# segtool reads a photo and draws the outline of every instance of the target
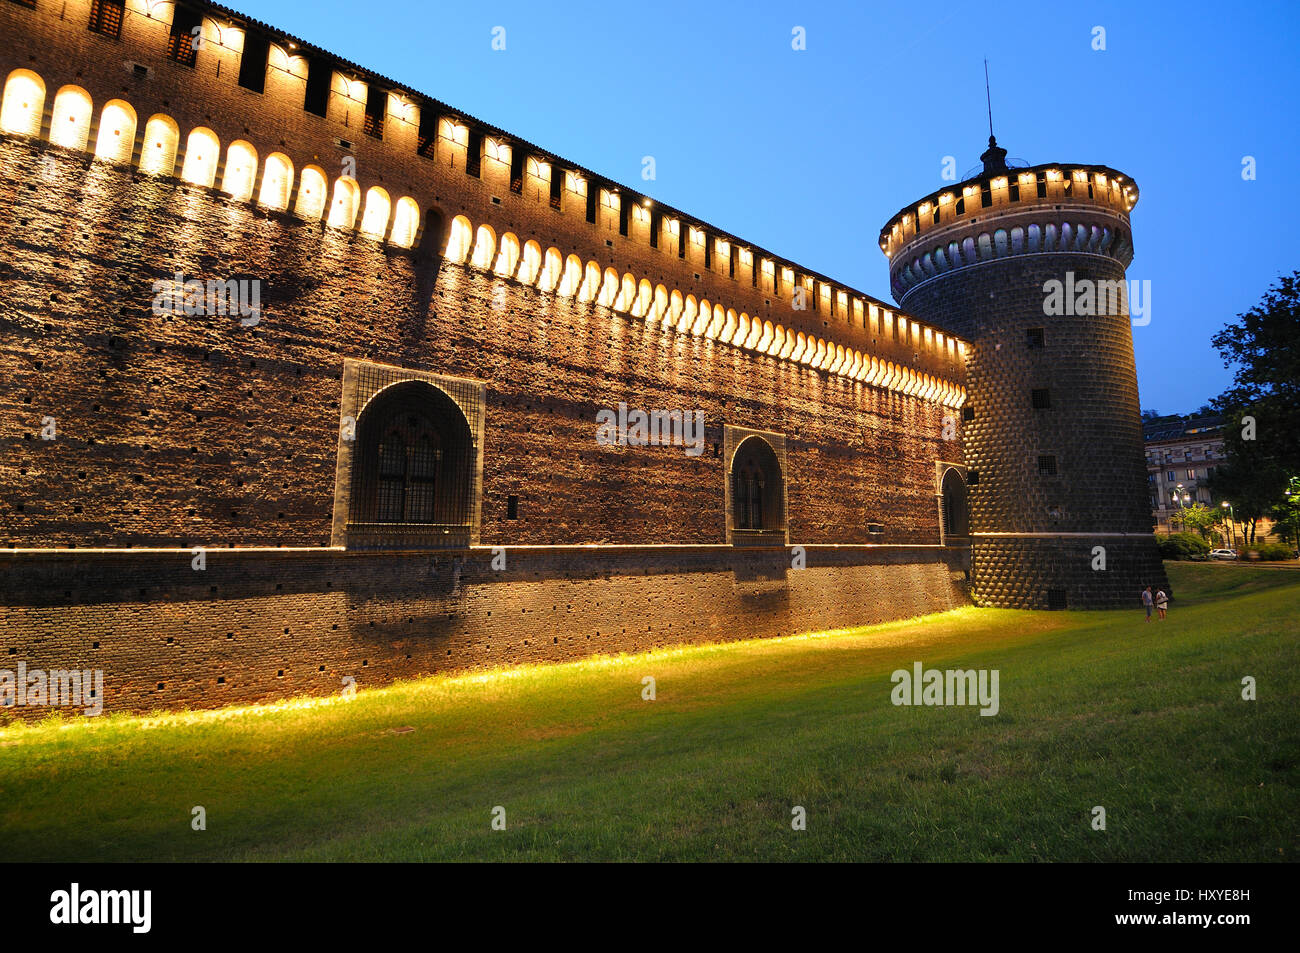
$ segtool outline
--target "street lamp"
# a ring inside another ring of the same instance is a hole
[[[1229,501],[1222,501],[1220,507],[1227,509],[1230,514],[1230,525],[1232,548],[1236,549],[1235,534],[1235,512],[1232,505]]]
[[[1179,508],[1180,522],[1183,532],[1186,532],[1185,510],[1191,502],[1191,497],[1189,493],[1185,492],[1185,486],[1180,483],[1176,485],[1176,492],[1175,497],[1179,504]]]
[[[1292,541],[1296,549],[1300,549],[1300,515],[1295,510],[1295,506],[1290,506],[1291,512],[1290,516]],[[1294,504],[1293,497],[1295,493],[1296,478],[1292,478],[1289,487],[1283,492],[1289,504]]]

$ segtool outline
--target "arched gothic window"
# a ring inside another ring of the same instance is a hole
[[[473,518],[473,493],[476,452],[469,425],[460,407],[443,390],[421,381],[410,381],[390,386],[373,397],[358,417],[348,530],[360,539],[392,531],[408,537],[415,529],[402,530],[400,526],[424,525],[420,545],[434,545],[428,540],[441,538],[446,545],[464,544]]]
[[[943,532],[945,540],[969,537],[969,523],[967,499],[967,487],[957,468],[949,468],[945,473],[941,484]]]
[[[766,540],[767,534],[783,534],[785,529],[784,486],[780,463],[770,443],[761,437],[752,435],[745,438],[736,449],[732,459],[731,476],[732,526],[736,539],[762,537]]]
[[[766,481],[762,469],[753,459],[746,461],[737,471],[736,497],[737,501],[737,528],[759,530],[764,529],[762,499]]]

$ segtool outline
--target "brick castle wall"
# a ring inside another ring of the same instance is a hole
[[[531,163],[516,193],[506,165],[484,152],[480,176],[467,176],[464,144],[441,136],[429,158],[415,153],[419,109],[455,113],[336,60],[325,117],[303,110],[304,63],[279,39],[261,95],[237,87],[242,32],[209,17],[194,69],[164,57],[169,21],[130,1],[120,41],[87,31],[88,1],[0,8],[0,70],[34,69],[46,85],[39,137],[0,135],[0,541],[4,661],[37,667],[105,669],[109,708],[206,706],[336,692],[345,674],[367,686],[406,676],[686,642],[780,635],[909,616],[965,603],[963,551],[940,548],[935,461],[962,462],[961,440],[944,440],[944,417],[956,414],[965,367],[960,343],[758,248],[751,262],[704,252],[727,235],[668,208],[664,222],[705,228],[703,243],[650,242],[650,213],[636,212],[622,236],[617,208],[600,204],[591,224],[583,197],[567,189],[557,210]],[[488,570],[489,548],[418,554],[363,554],[321,549],[330,540],[345,358],[477,380],[486,386],[481,544],[509,546],[509,571]],[[441,258],[448,224],[462,214],[472,222],[713,304],[841,345],[840,359],[778,356],[644,319]],[[222,183],[230,142],[247,139],[260,157],[282,150],[297,171],[318,164],[332,187],[351,163],[363,198],[372,186],[417,201],[425,227],[412,251],[168,177],[138,172],[146,122],[157,113],[179,124],[178,175],[192,128],[212,128],[222,145],[215,182]],[[784,434],[788,541],[809,547],[809,569],[791,570],[788,549],[738,551],[726,546],[724,424]],[[115,165],[48,144],[56,91],[79,85],[92,99],[88,148],[94,149],[106,100],[124,99],[138,116],[131,164]],[[596,444],[595,413],[625,401],[634,408],[703,411],[707,452],[697,458],[677,447],[607,448]],[[187,278],[260,280],[262,320],[247,328],[232,316],[156,315],[152,283],[180,272]],[[382,142],[360,130],[368,83],[390,89]],[[515,140],[513,144],[595,191],[613,183]],[[754,275],[762,259],[813,290],[807,310],[793,308],[792,283]],[[190,569],[191,546],[208,548],[206,571]],[[518,519],[506,519],[510,495],[518,496]]]
[[[934,461],[961,461],[960,442],[942,440],[945,407],[645,322],[445,261],[439,267],[410,252],[241,203],[220,194],[28,143],[0,142],[0,368],[0,546],[321,545],[329,543],[344,356],[483,380],[487,386],[482,543],[551,543],[724,542],[724,460],[719,452],[724,423],[787,434],[790,542],[938,542]],[[262,279],[262,321],[251,328],[228,316],[158,316],[151,311],[153,282],[179,271],[196,278],[250,275]],[[678,447],[598,447],[594,414],[621,401],[635,407],[703,410],[709,450],[690,458]],[[519,495],[519,520],[506,521],[506,497]],[[57,440],[41,439],[42,419],[56,421]],[[868,521],[883,523],[884,537],[867,537]]]
[[[445,225],[458,215],[491,227],[499,239],[508,233],[619,272],[809,335],[816,335],[960,386],[964,372],[956,341],[940,341],[877,300],[651,199],[663,219],[657,249],[651,242],[652,218],[643,203],[650,198],[468,117],[454,107],[427,99],[394,81],[293,40],[262,23],[243,24],[273,42],[262,94],[238,85],[244,33],[225,8],[207,9],[203,45],[193,66],[183,66],[165,56],[173,6],[130,0],[120,39],[109,39],[87,30],[90,0],[70,0],[62,7],[40,2],[34,10],[11,4],[0,5],[0,35],[13,42],[0,45],[0,72],[29,68],[41,76],[45,85],[43,135],[49,132],[55,92],[67,84],[86,89],[94,103],[89,147],[94,147],[100,112],[108,99],[128,101],[137,115],[135,156],[144,150],[143,129],[151,115],[169,116],[180,126],[176,174],[180,174],[190,131],[200,127],[214,131],[222,150],[216,181],[222,183],[228,144],[239,139],[253,145],[261,163],[272,151],[287,155],[297,176],[308,164],[321,168],[331,188],[344,170],[351,170],[363,196],[373,185],[385,189],[394,201],[410,195],[423,212],[436,209]],[[512,190],[510,165],[483,152],[479,176],[466,175],[467,146],[441,128],[429,156],[417,154],[420,117],[431,114],[478,132],[551,168],[548,174],[525,162],[519,190]],[[308,64],[311,57],[334,69],[325,117],[303,109]],[[549,203],[551,177],[563,178],[572,172],[591,193],[617,191],[617,205],[596,204],[596,222],[588,222],[586,196],[563,187],[559,209]],[[371,86],[388,93],[382,140],[362,132],[364,106]],[[782,280],[777,288],[761,270],[762,261],[771,262],[776,273],[789,268],[800,285],[816,276],[816,288],[803,311],[792,307],[793,283]],[[708,233],[709,255],[704,243],[688,241],[680,258],[677,239],[667,233],[670,221],[678,221],[682,235],[697,226]],[[719,255],[712,242],[721,237],[754,254],[751,264],[738,257],[733,276],[730,255]],[[620,206],[624,202],[647,213],[630,215],[626,235],[619,233]],[[206,10],[207,4],[196,2],[182,5]]]
[[[205,571],[194,571],[188,551],[0,553],[0,669],[103,669],[105,710],[149,710],[273,701],[295,695],[334,695],[350,675],[361,689],[417,676],[521,663],[550,662],[672,645],[791,635],[903,618],[965,605],[966,553],[953,547],[808,547],[806,569],[792,570],[787,552],[713,547],[509,547],[503,571],[493,570],[491,549],[403,555],[314,550],[238,550],[209,553]],[[11,708],[13,717],[40,717],[49,709]]]

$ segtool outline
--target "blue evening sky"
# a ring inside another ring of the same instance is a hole
[[[903,205],[941,186],[942,157],[954,155],[959,177],[976,164],[988,138],[982,58],[990,59],[995,133],[1011,155],[1035,163],[1053,161],[1106,164],[1136,180],[1142,193],[1133,217],[1137,253],[1128,277],[1152,282],[1151,323],[1134,331],[1143,408],[1186,413],[1221,392],[1230,380],[1209,339],[1225,323],[1254,304],[1279,275],[1300,268],[1294,232],[1300,169],[1300,3],[1145,2],[813,3],[634,2],[425,3],[407,0],[230,0],[231,6],[823,273],[890,302],[886,260],[876,245],[880,227]],[[657,179],[643,183],[641,159],[655,156]],[[806,28],[807,50],[790,48],[794,26]],[[506,51],[491,49],[495,26],[505,26]],[[1257,160],[1256,180],[1241,177],[1244,156]],[[1092,50],[1095,26],[1105,27],[1106,51]]]

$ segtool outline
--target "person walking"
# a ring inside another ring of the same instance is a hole
[[[1159,620],[1163,621],[1166,617],[1168,602],[1168,595],[1162,590],[1158,590],[1155,596],[1155,605],[1159,615]]]
[[[1141,593],[1141,600],[1146,612],[1146,618],[1145,620],[1148,624],[1151,620],[1152,610],[1154,602],[1151,587],[1147,586]]]

